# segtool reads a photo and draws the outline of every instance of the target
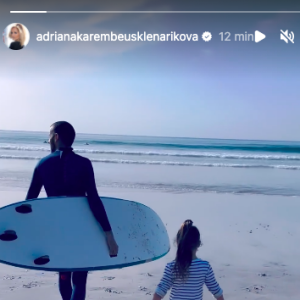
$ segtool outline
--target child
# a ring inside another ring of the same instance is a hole
[[[212,269],[209,263],[198,258],[197,259],[196,253],[201,244],[200,233],[191,220],[186,220],[182,225],[177,234],[177,252],[176,259],[170,263],[167,264],[164,271],[163,277],[158,285],[152,300],[161,300],[166,294],[168,290],[172,287],[170,298],[170,300],[202,300],[203,290],[204,283],[217,300],[224,300],[223,296],[223,292],[216,280]]]

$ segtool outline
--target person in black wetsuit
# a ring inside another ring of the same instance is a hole
[[[11,43],[9,48],[12,50],[20,50],[24,48],[25,38],[26,38],[24,29],[22,25],[23,24],[15,24],[11,29],[9,35],[10,38],[14,40],[15,41]]]
[[[93,168],[90,160],[74,153],[72,147],[75,137],[75,131],[70,123],[63,121],[53,123],[50,128],[49,142],[52,153],[41,160],[35,168],[31,184],[26,197],[26,200],[37,198],[43,185],[48,197],[55,196],[87,196],[89,205],[95,217],[102,227],[105,234],[110,256],[117,256],[118,250],[105,209],[97,191],[95,181]],[[84,300],[86,293],[86,283],[88,272],[84,271],[78,272],[67,272],[59,273],[59,289],[63,300]],[[71,279],[73,284],[72,290]]]

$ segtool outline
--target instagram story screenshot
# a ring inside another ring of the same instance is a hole
[[[180,1],[176,0],[50,1],[45,2],[0,0],[0,25],[2,32],[0,54],[0,298],[7,300],[31,299],[38,300],[132,299],[169,300],[242,299],[298,300],[300,296],[300,117],[300,2],[295,0],[279,1]]]

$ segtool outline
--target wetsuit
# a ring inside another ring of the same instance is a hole
[[[95,217],[102,227],[104,231],[110,231],[111,229],[109,221],[102,202],[98,194],[96,187],[93,168],[90,160],[74,153],[71,148],[68,148],[55,151],[41,160],[37,165],[35,169],[30,187],[25,200],[37,198],[43,185],[48,197],[63,196],[87,196],[88,202]],[[85,300],[87,273],[86,271],[69,273],[65,272],[59,274],[59,288],[63,300]],[[72,278],[73,290],[71,283]]]

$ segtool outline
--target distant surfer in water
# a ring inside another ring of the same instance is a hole
[[[117,256],[118,252],[118,246],[114,238],[108,218],[105,209],[97,191],[95,181],[93,168],[90,160],[74,153],[72,147],[75,137],[75,131],[71,124],[64,121],[60,121],[51,125],[49,139],[50,147],[52,153],[41,160],[37,165],[34,171],[32,181],[25,200],[38,198],[43,185],[48,197],[67,196],[87,196],[90,207],[95,217],[102,227],[105,234],[110,256]],[[88,272],[86,271],[70,272],[59,273],[59,289],[63,300],[84,300],[86,293],[86,284]],[[72,289],[71,280],[73,284]]]

